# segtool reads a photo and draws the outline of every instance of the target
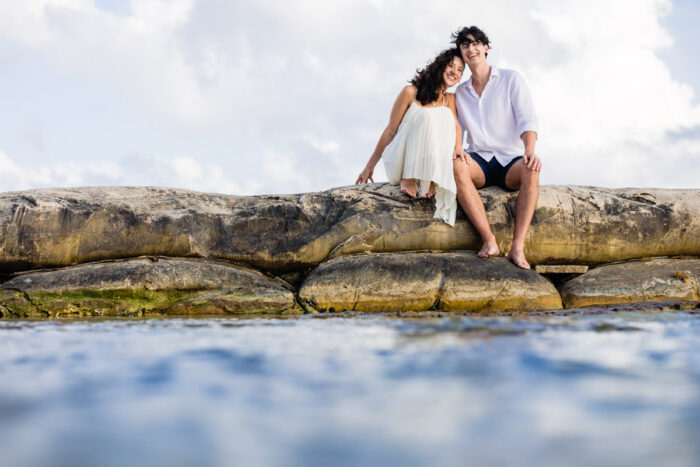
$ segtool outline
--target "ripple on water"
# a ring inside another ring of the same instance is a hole
[[[186,352],[180,355],[183,358],[190,358],[215,365],[222,370],[235,374],[251,374],[260,375],[265,373],[265,358],[261,355],[248,355],[242,354],[236,351],[217,348],[209,348],[205,349],[199,349]]]
[[[603,309],[527,314],[448,314],[442,313],[374,315],[356,319],[350,314],[280,319],[239,318],[53,321],[0,321],[0,451],[5,465],[437,465],[490,464],[535,465],[593,465],[614,463],[641,465],[697,465],[700,453],[700,320],[694,310],[663,312],[624,306],[613,312]]]

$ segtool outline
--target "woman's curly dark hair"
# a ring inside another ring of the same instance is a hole
[[[461,54],[458,48],[451,48],[443,51],[429,64],[425,68],[417,70],[415,75],[410,83],[417,88],[416,98],[422,105],[426,105],[438,99],[440,89],[444,84],[443,73],[448,64],[452,61],[455,56],[461,58]]]

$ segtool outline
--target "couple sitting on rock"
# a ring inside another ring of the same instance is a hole
[[[535,153],[537,122],[529,92],[521,76],[515,71],[497,68],[488,64],[489,38],[475,25],[453,33],[454,47],[439,54],[432,63],[417,72],[410,85],[403,89],[393,105],[388,126],[383,132],[371,157],[355,183],[373,182],[373,170],[381,157],[391,184],[400,184],[401,191],[412,198],[434,196],[436,201],[435,217],[440,218],[450,225],[454,225],[457,199],[484,242],[478,256],[485,257],[501,254],[496,239],[490,228],[483,203],[476,189],[496,184],[506,190],[520,190],[517,201],[513,242],[507,258],[521,268],[530,269],[524,254],[524,241],[534,213],[538,195],[538,181],[542,163]],[[466,63],[472,73],[470,79],[458,87],[454,95],[446,90],[460,81]],[[463,147],[462,139],[464,130],[467,134],[467,152]]]

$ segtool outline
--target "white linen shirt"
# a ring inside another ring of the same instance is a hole
[[[537,131],[538,123],[528,88],[520,74],[512,70],[502,69],[492,66],[490,77],[480,98],[472,86],[472,77],[456,89],[456,104],[459,124],[467,134],[465,151],[478,153],[487,162],[494,157],[504,167],[516,157],[524,155],[524,146],[520,137],[526,131]]]

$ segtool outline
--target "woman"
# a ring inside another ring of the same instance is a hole
[[[453,154],[462,147],[462,132],[457,121],[454,95],[446,90],[460,81],[465,66],[458,49],[449,49],[440,53],[431,64],[416,73],[409,86],[404,87],[395,102],[391,112],[389,123],[383,132],[366,166],[357,179],[356,184],[372,181],[374,169],[380,158],[384,157],[384,164],[390,183],[394,185],[399,184],[402,192],[413,198],[436,196],[435,218],[440,218],[450,225],[454,225],[457,204],[452,162]]]

